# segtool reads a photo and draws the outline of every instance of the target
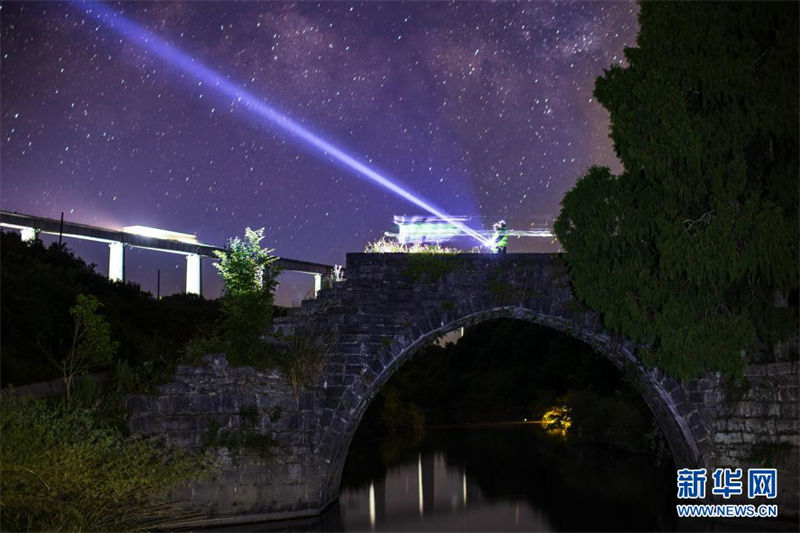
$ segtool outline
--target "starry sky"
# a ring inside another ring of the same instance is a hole
[[[608,135],[608,113],[591,97],[595,78],[612,64],[624,64],[623,47],[635,45],[638,7],[632,2],[476,2],[125,2],[105,4],[382,173],[453,215],[471,215],[470,226],[480,229],[503,217],[514,230],[557,216],[560,199],[591,164],[620,168]],[[356,251],[394,229],[391,216],[424,214],[421,209],[367,181],[306,144],[254,118],[247,108],[221,95],[87,15],[86,3],[4,2],[0,7],[0,132],[0,203],[2,209],[57,218],[114,228],[138,224],[196,234],[201,242],[220,245],[247,227],[265,227],[265,243],[281,256],[331,264],[344,264],[345,252]],[[126,254],[126,276],[154,293],[157,269],[162,273],[162,295],[183,290],[184,262],[180,256],[131,249]],[[285,274],[277,296],[280,304],[298,303],[312,288],[308,276]],[[69,240],[69,247],[107,273],[107,252],[103,245]],[[552,250],[550,239],[510,239],[509,252]],[[216,296],[220,284],[209,261],[204,266],[204,295]]]

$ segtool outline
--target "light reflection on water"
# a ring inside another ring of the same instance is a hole
[[[445,454],[440,452],[424,452],[415,459],[388,469],[385,478],[371,481],[368,487],[347,488],[342,491],[339,504],[344,531],[485,531],[492,530],[515,531],[553,531],[543,512],[522,501],[492,501],[486,498],[479,486],[471,481],[463,469],[447,464]]]
[[[567,437],[550,435],[530,423],[520,424],[486,424],[430,430],[421,442],[401,439],[356,443],[351,447],[339,500],[321,516],[288,521],[221,526],[206,529],[217,531],[648,531],[797,531],[796,522],[753,520],[747,521],[728,519],[717,521],[685,520],[678,522],[675,515],[675,467],[671,464],[655,467],[652,458],[628,453],[614,454],[604,449],[576,445]]]

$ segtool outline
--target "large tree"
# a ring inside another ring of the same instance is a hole
[[[714,369],[735,377],[760,343],[771,343],[796,333],[798,265],[798,3],[680,2],[645,2],[640,5],[638,46],[624,50],[628,65],[612,67],[596,80],[595,97],[610,112],[613,147],[626,170],[618,177],[605,168],[593,167],[564,197],[555,230],[565,250],[577,295],[602,314],[606,326],[650,346],[641,353],[645,361],[684,379]]]

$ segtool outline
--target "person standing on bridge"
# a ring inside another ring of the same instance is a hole
[[[492,239],[492,248],[494,253],[501,254],[506,254],[507,248],[507,226],[505,220],[501,220],[493,225],[494,233]]]

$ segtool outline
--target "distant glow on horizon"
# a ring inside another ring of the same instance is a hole
[[[221,95],[231,98],[240,103],[284,132],[296,137],[359,174],[398,196],[434,215],[448,221],[484,246],[489,246],[490,242],[478,231],[474,230],[396,183],[345,152],[262,101],[257,95],[246,90],[200,62],[101,3],[90,2],[73,4],[83,12],[106,24],[120,35],[129,39],[156,56],[203,83]]]
[[[196,235],[167,230],[139,225],[135,225],[133,226],[127,226],[122,229],[123,232],[147,237],[163,239],[187,243],[190,244],[199,244],[197,240]]]

